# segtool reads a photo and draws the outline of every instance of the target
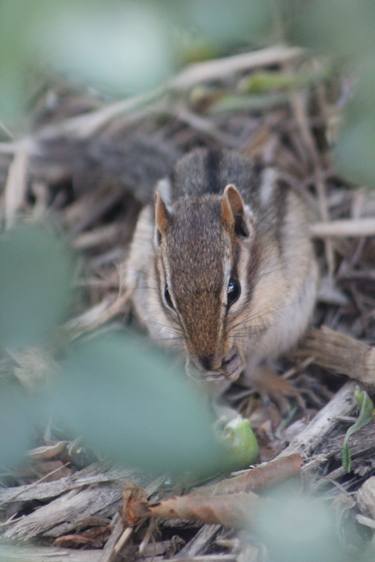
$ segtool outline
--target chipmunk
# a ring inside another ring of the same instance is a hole
[[[317,264],[308,234],[307,210],[301,198],[272,167],[264,167],[233,151],[197,149],[180,159],[171,176],[159,182],[156,188],[154,205],[147,205],[140,214],[131,246],[126,271],[126,285],[133,288],[133,302],[137,316],[155,341],[181,350],[205,378],[235,380],[243,371],[250,376],[265,359],[275,357],[291,348],[303,334],[309,322],[316,298],[318,273]]]

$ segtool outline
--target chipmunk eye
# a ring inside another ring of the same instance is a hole
[[[172,310],[175,310],[175,308],[172,301],[168,288],[168,287],[166,284],[164,291],[164,297],[167,304]]]
[[[229,308],[233,303],[237,301],[239,297],[241,292],[241,288],[239,283],[236,279],[232,278],[231,277],[228,284],[227,293],[227,304]]]

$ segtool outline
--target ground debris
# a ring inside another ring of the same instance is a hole
[[[238,528],[248,527],[255,518],[262,500],[254,492],[269,488],[276,484],[284,481],[291,477],[299,474],[302,463],[302,459],[298,454],[287,456],[246,471],[243,475],[220,481],[214,485],[197,488],[188,495],[171,497],[154,504],[148,501],[146,491],[132,484],[126,485],[123,491],[123,520],[126,525],[135,526],[143,519],[149,517],[165,519],[178,519],[198,521],[208,524],[219,524],[227,527]]]

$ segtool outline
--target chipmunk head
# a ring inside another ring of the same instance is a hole
[[[163,311],[169,323],[181,337],[189,357],[200,370],[218,373],[234,378],[240,374],[242,367],[240,360],[238,340],[230,335],[240,320],[239,316],[249,296],[250,287],[249,272],[249,261],[253,259],[255,227],[251,210],[246,206],[240,193],[235,184],[224,185],[221,194],[190,195],[178,198],[172,206],[167,206],[158,192],[155,199],[155,273]]]

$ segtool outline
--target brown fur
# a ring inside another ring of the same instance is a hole
[[[214,152],[197,150],[183,158],[177,165],[171,180],[167,205],[158,193],[155,200],[155,225],[150,220],[150,212],[145,212],[141,217],[135,234],[128,264],[128,284],[133,283],[136,289],[134,300],[136,310],[154,338],[184,349],[195,364],[208,371],[219,371],[227,375],[238,375],[238,361],[233,362],[233,356],[239,356],[254,366],[269,355],[276,355],[294,344],[307,325],[315,299],[317,268],[306,226],[306,211],[302,202],[288,187],[260,170],[244,157],[229,151]],[[229,303],[228,284],[233,279],[240,284],[241,294],[236,302]],[[143,252],[145,257],[141,267],[138,254]],[[155,239],[155,229],[160,233]]]
[[[156,191],[155,198],[155,221],[156,227],[160,234],[165,234],[168,228],[170,222],[170,218],[165,204],[161,198],[160,194]]]

